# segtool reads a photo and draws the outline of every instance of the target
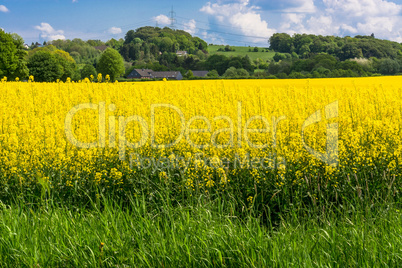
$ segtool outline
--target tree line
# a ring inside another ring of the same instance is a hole
[[[44,46],[25,49],[23,39],[16,34],[9,34],[0,29],[0,78],[5,76],[12,80],[16,78],[25,79],[30,75],[34,76],[36,81],[78,80],[91,77],[96,78],[98,73],[107,74],[112,80],[126,76],[135,68],[144,68],[156,71],[166,71],[171,70],[180,71],[188,78],[193,78],[191,70],[209,70],[209,78],[302,78],[367,76],[383,74],[388,75],[400,73],[402,66],[402,47],[399,43],[386,40],[375,39],[374,35],[368,36],[342,37],[300,34],[289,35],[285,33],[274,34],[269,40],[270,46],[262,50],[276,52],[273,58],[269,60],[256,59],[252,61],[248,56],[227,56],[223,53],[211,55],[208,52],[208,44],[198,37],[194,37],[185,31],[172,29],[146,26],[133,30],[129,30],[124,37],[118,40],[112,39],[106,42],[98,40],[90,40],[84,41],[80,39],[66,40],[56,40],[49,42]],[[225,46],[222,51],[236,51],[231,46]],[[251,52],[258,51],[258,47],[248,48]],[[185,51],[185,55],[176,52],[179,51]]]
[[[396,42],[385,40],[376,39],[374,34],[368,36],[342,37],[300,34],[296,34],[292,36],[285,33],[276,33],[269,39],[271,49],[277,52],[266,70],[268,74],[283,78],[327,77],[350,77],[380,75],[393,75],[401,72],[402,64],[402,45]]]
[[[369,58],[374,57],[379,58],[388,58],[395,59],[401,56],[402,47],[400,43],[384,40],[376,39],[374,35],[366,36],[358,35],[354,37],[345,37],[327,36],[307,34],[295,34],[291,36],[285,33],[276,33],[271,36],[269,40],[270,46],[271,49],[277,52],[284,53],[292,53],[294,52],[302,58],[307,58],[314,54],[321,53],[326,53],[335,56],[341,61],[357,58]]]

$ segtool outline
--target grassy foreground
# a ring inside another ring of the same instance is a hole
[[[290,212],[280,222],[262,224],[250,209],[249,215],[241,218],[230,215],[231,205],[218,200],[208,201],[201,198],[197,204],[184,206],[170,204],[169,200],[162,197],[161,207],[149,208],[149,201],[139,196],[123,206],[108,203],[106,199],[103,206],[94,204],[92,209],[88,210],[79,207],[71,208],[49,205],[34,209],[23,206],[11,206],[1,205],[0,214],[0,267],[223,267],[398,267],[402,262],[402,219],[400,212],[394,205],[385,207],[364,207],[349,205],[339,208],[337,213],[312,211],[301,217],[296,216]]]

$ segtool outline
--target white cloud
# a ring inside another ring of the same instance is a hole
[[[78,0],[72,0],[72,3],[78,2]]]
[[[339,14],[339,12],[343,12],[344,17],[351,15],[353,17],[358,17],[365,16],[363,17],[372,16],[392,16],[399,15],[402,9],[402,6],[392,2],[381,0],[322,0],[326,6],[327,12]]]
[[[283,21],[280,27],[280,32],[286,32],[290,34],[299,33],[305,33],[307,32],[304,26],[304,20],[306,16],[305,14],[295,13],[285,13],[287,14],[282,14],[282,21]]]
[[[239,13],[235,16],[230,18],[231,23],[236,27],[240,28],[243,34],[248,35],[261,37],[268,38],[276,31],[268,27],[268,23],[264,20],[262,20],[260,14],[258,14],[251,12],[247,12],[249,13]]]
[[[249,12],[255,10],[253,9],[258,9],[257,7],[253,6],[249,7],[249,0],[240,0],[240,1],[232,3],[227,4],[213,3],[209,2],[199,10],[209,15],[217,16],[228,17],[234,14],[241,13]]]
[[[314,16],[306,16],[306,14],[292,13],[284,14],[282,16],[283,23],[281,24],[280,31],[285,32],[290,34],[301,33],[321,35],[336,35],[339,31],[340,26],[333,23],[333,18],[330,16],[326,16],[322,14],[318,14]]]
[[[55,30],[50,24],[46,23],[41,23],[40,26],[35,26],[34,28],[40,31],[42,31],[41,32],[40,36],[44,39],[48,41],[60,39],[66,39],[64,35],[64,31],[62,30]]]
[[[108,31],[109,33],[114,34],[118,34],[122,33],[122,29],[118,27],[111,27]]]
[[[159,15],[153,18],[156,22],[163,25],[167,25],[171,23],[171,22],[170,18],[165,15],[161,14],[162,15]]]
[[[355,27],[345,24],[341,24],[340,27],[340,29],[346,32],[348,32],[352,34],[357,34],[358,32],[358,31]]]
[[[402,29],[399,30],[402,23],[402,6],[393,2],[384,0],[323,0],[323,5],[321,8],[315,7],[316,12],[311,14],[306,7],[306,12],[297,12],[282,14],[281,16],[280,31],[290,33],[306,33],[326,35],[357,35],[355,34],[369,35],[374,32],[376,37],[388,39],[397,41],[402,40]],[[312,6],[308,4],[312,0],[295,0],[293,2],[300,2],[300,6],[305,7]],[[293,7],[284,11],[295,10],[299,10]]]
[[[0,12],[5,12],[3,13],[9,12],[9,10],[6,6],[2,5],[0,5]]]
[[[223,44],[227,44],[223,38],[222,37],[222,36],[216,33],[209,33],[206,31],[202,31],[200,35],[201,35],[202,39],[208,41],[209,43],[218,44],[218,45]]]
[[[392,17],[373,17],[369,20],[362,23],[357,23],[357,31],[364,34],[377,33],[386,33],[391,34],[398,31],[399,30],[394,28],[399,28],[400,22],[401,24],[401,20],[400,18]]]
[[[188,21],[190,22],[184,23],[184,31],[186,31],[192,35],[194,35],[195,34],[197,29],[196,28],[196,22],[193,18],[192,20]]]
[[[240,0],[234,3],[222,4],[220,3],[222,2],[214,3],[209,2],[199,10],[211,16],[216,19],[219,23],[223,23],[226,25],[230,25],[234,28],[236,28],[235,32],[240,33],[247,36],[254,36],[268,39],[272,34],[276,32],[275,29],[269,28],[267,22],[261,18],[261,16],[258,11],[260,9],[256,6],[250,5],[250,0]],[[260,42],[263,40],[259,38],[247,38],[248,40],[256,42]]]
[[[312,13],[316,12],[316,8],[313,0],[294,0],[292,4],[294,4],[294,6],[289,8],[287,8],[283,11],[285,12],[296,13]]]
[[[337,24],[333,23],[333,19],[331,16],[321,15],[319,16],[312,16],[307,22],[307,28],[309,33],[321,35],[335,35],[339,32],[339,28],[340,28]]]
[[[323,0],[326,9],[323,11],[333,18],[334,24],[339,26],[339,29],[349,34],[360,34],[367,35],[374,33],[378,37],[397,41],[401,39],[401,34],[399,30],[402,20],[401,14],[402,10],[402,6],[390,1],[382,0]]]
[[[47,37],[48,42],[49,41],[62,39],[60,40],[63,40],[67,38],[62,34],[53,34],[55,35],[51,35]],[[44,38],[46,37],[41,36]]]

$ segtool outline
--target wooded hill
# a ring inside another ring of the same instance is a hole
[[[354,37],[342,37],[300,34],[296,34],[292,36],[285,33],[275,33],[269,40],[271,49],[277,52],[286,53],[295,53],[301,57],[306,58],[318,53],[326,53],[335,56],[342,61],[355,58],[366,58],[375,57],[379,59],[382,58],[388,58],[395,59],[399,56],[402,56],[402,46],[400,43],[384,40],[376,39],[373,34],[370,36],[363,36],[359,35]]]

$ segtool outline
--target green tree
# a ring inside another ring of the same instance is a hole
[[[363,50],[359,48],[357,43],[348,43],[344,45],[342,49],[338,54],[337,56],[341,59],[339,60],[345,60],[355,58],[359,58],[363,57],[362,51]]]
[[[198,37],[193,37],[193,42],[196,47],[200,50],[206,50],[208,45],[207,44],[205,41]]]
[[[106,44],[102,41],[100,40],[89,40],[85,42],[87,43],[87,44],[91,46],[101,46]]]
[[[53,54],[61,67],[62,71],[62,74],[60,78],[62,81],[66,81],[68,77],[69,78],[76,80],[75,74],[77,70],[77,66],[75,61],[70,55],[70,54],[64,51],[60,50],[56,50]]]
[[[138,44],[130,44],[129,55],[130,58],[135,61],[136,60],[142,60],[143,58],[143,54],[141,52],[140,45]]]
[[[363,74],[364,72],[363,68],[358,64],[354,61],[346,60],[348,61],[339,62],[336,67],[338,70],[351,71],[351,72],[344,73],[347,74],[349,77],[351,73],[352,72],[357,75],[359,74]],[[354,74],[353,76],[355,76]]]
[[[227,69],[223,75],[223,77],[232,78],[232,77],[236,77],[237,73],[237,69],[235,67],[231,67]]]
[[[286,58],[285,54],[277,52],[277,54],[276,52],[273,58],[275,62],[279,62],[281,60],[287,59]]]
[[[190,70],[189,70],[186,75],[186,78],[190,79],[195,77],[194,76],[194,75],[192,71]]]
[[[250,57],[247,55],[245,55],[245,56],[241,58],[242,68],[246,69],[247,71],[252,72],[254,71],[254,68],[251,61]]]
[[[97,65],[97,69],[98,73],[102,73],[103,76],[109,75],[112,81],[124,74],[125,69],[124,66],[124,61],[122,57],[119,53],[119,52],[114,49],[111,48],[107,48],[101,55],[101,56]]]
[[[59,63],[55,56],[51,54],[51,52],[42,50],[44,51],[39,51],[29,58],[28,63],[29,73],[34,76],[35,81],[42,82],[50,82],[54,81],[58,79],[62,76],[63,72],[62,68]]]
[[[234,51],[236,50],[228,45],[226,45],[224,49],[224,51],[228,52],[233,51]]]
[[[77,64],[81,63],[81,56],[78,52],[74,51],[70,53],[70,56],[74,59]]]
[[[398,62],[398,61],[386,58],[381,60],[379,68],[379,72],[382,74],[388,75],[392,75],[398,73],[400,70],[400,66]]]
[[[97,73],[95,67],[93,65],[87,64],[83,67],[83,68],[81,72],[81,79],[90,78],[91,75],[93,75],[93,77],[97,77]]]
[[[73,41],[69,40],[57,40],[51,41],[52,45],[44,47],[47,48],[54,47],[54,51],[58,49],[68,52],[76,61],[76,63],[87,64],[95,64],[97,61],[101,53],[102,52],[89,44],[90,43],[94,43],[98,42],[95,40],[90,40],[89,43],[85,42],[80,39],[74,39]],[[34,51],[29,51],[28,54],[34,54]],[[79,58],[78,56],[77,52],[79,54]]]
[[[235,58],[231,59],[228,64],[228,67],[243,68],[243,66],[240,60],[240,58],[239,60],[236,56]]]
[[[126,33],[125,38],[124,44],[128,44],[132,42],[135,39],[136,35],[134,30],[130,30]]]
[[[164,37],[160,40],[159,45],[160,51],[163,52],[167,51],[168,52],[173,52],[173,42],[170,38],[166,37]]]
[[[275,51],[281,52],[284,53],[291,53],[292,51],[293,45],[293,41],[291,36],[285,33],[275,33],[269,40],[270,45],[270,49],[272,49]]]
[[[323,67],[330,70],[334,69],[337,63],[337,61],[335,57],[331,55],[325,54],[318,54],[312,58],[312,63],[315,65],[314,68]]]
[[[6,76],[9,80],[13,80],[17,77],[22,78],[26,78],[28,75],[28,69],[26,65],[25,57],[26,53],[23,49],[23,39],[15,34],[11,35],[6,33],[0,29],[0,78]]]
[[[219,77],[219,73],[215,70],[212,70],[208,72],[207,77],[212,78],[217,78]]]
[[[229,59],[224,55],[215,54],[211,56],[206,60],[206,66],[208,70],[217,70],[219,74],[219,75],[223,75],[228,67]]]
[[[53,45],[47,45],[49,46],[34,49],[28,53],[28,58],[29,60],[36,54],[40,52],[47,52],[51,54],[57,62],[62,73],[53,80],[59,79],[65,82],[69,78],[76,81],[80,79],[80,74],[78,70],[77,65],[75,60],[69,53],[62,50],[58,49]],[[72,52],[76,57],[78,52]],[[42,70],[45,71],[45,69]]]
[[[113,38],[111,39],[104,44],[108,46],[109,47],[111,47],[117,50],[118,50],[123,46],[124,42],[124,40],[122,39],[117,40]]]
[[[246,78],[244,77],[249,77],[249,72],[246,70],[242,68],[236,70],[236,75],[239,77]]]

